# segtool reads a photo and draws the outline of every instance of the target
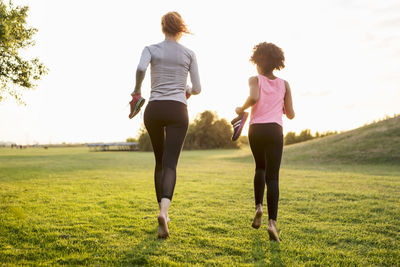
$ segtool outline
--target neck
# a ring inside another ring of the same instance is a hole
[[[165,35],[165,40],[167,40],[177,42],[179,41],[178,34],[177,36],[169,35]]]
[[[265,76],[270,79],[274,79],[277,77],[272,73],[274,72],[270,72],[268,73],[262,73],[263,76]]]

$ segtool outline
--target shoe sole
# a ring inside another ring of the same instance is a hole
[[[145,103],[145,99],[144,98],[140,98],[138,102],[137,102],[133,111],[129,116],[130,120],[131,119],[139,112],[141,108],[144,104]]]

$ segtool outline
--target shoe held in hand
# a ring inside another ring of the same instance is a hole
[[[248,112],[243,112],[231,121],[231,123],[233,127],[233,132],[232,141],[235,141],[240,137],[241,133],[242,130],[248,117]]]
[[[133,95],[132,96],[132,100],[129,102],[130,106],[130,111],[129,118],[131,119],[138,114],[141,108],[144,104],[145,103],[145,99],[141,97],[141,94],[135,94]]]

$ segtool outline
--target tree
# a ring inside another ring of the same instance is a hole
[[[185,142],[184,149],[204,149],[227,148],[238,148],[240,144],[231,141],[232,133],[232,126],[224,119],[218,119],[218,116],[213,112],[209,111],[205,111],[200,114],[197,117],[194,121],[189,127],[188,133]]]
[[[126,140],[126,142],[138,142],[138,140],[137,139],[132,137],[128,137]]]
[[[0,0],[0,101],[9,96],[15,99],[17,103],[24,104],[22,97],[22,91],[32,89],[37,85],[34,83],[47,73],[47,68],[40,62],[38,58],[30,59],[24,59],[18,54],[21,50],[29,47],[35,44],[32,38],[37,31],[37,29],[29,27],[26,22],[28,7],[14,7],[10,1],[8,7]]]
[[[299,138],[298,142],[302,142],[307,141],[313,139],[313,137],[311,133],[310,129],[304,129],[306,130],[302,130],[299,135],[298,140]]]
[[[296,137],[296,133],[294,132],[288,132],[284,138],[284,144],[287,145],[293,144],[297,142]]]
[[[150,137],[144,125],[143,124],[140,130],[139,129],[138,147],[140,151],[152,151],[152,146]]]

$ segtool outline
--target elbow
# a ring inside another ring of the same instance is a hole
[[[200,85],[198,86],[194,86],[191,91],[192,96],[193,95],[197,95],[200,94],[201,90],[201,86]]]
[[[257,103],[258,99],[259,98],[253,97],[249,97],[249,101],[251,105],[253,105]]]
[[[292,120],[295,116],[295,113],[293,112],[289,113],[286,114],[286,115],[288,119]]]
[[[139,75],[144,75],[146,71],[146,69],[144,69],[139,66],[137,68],[136,74]]]

